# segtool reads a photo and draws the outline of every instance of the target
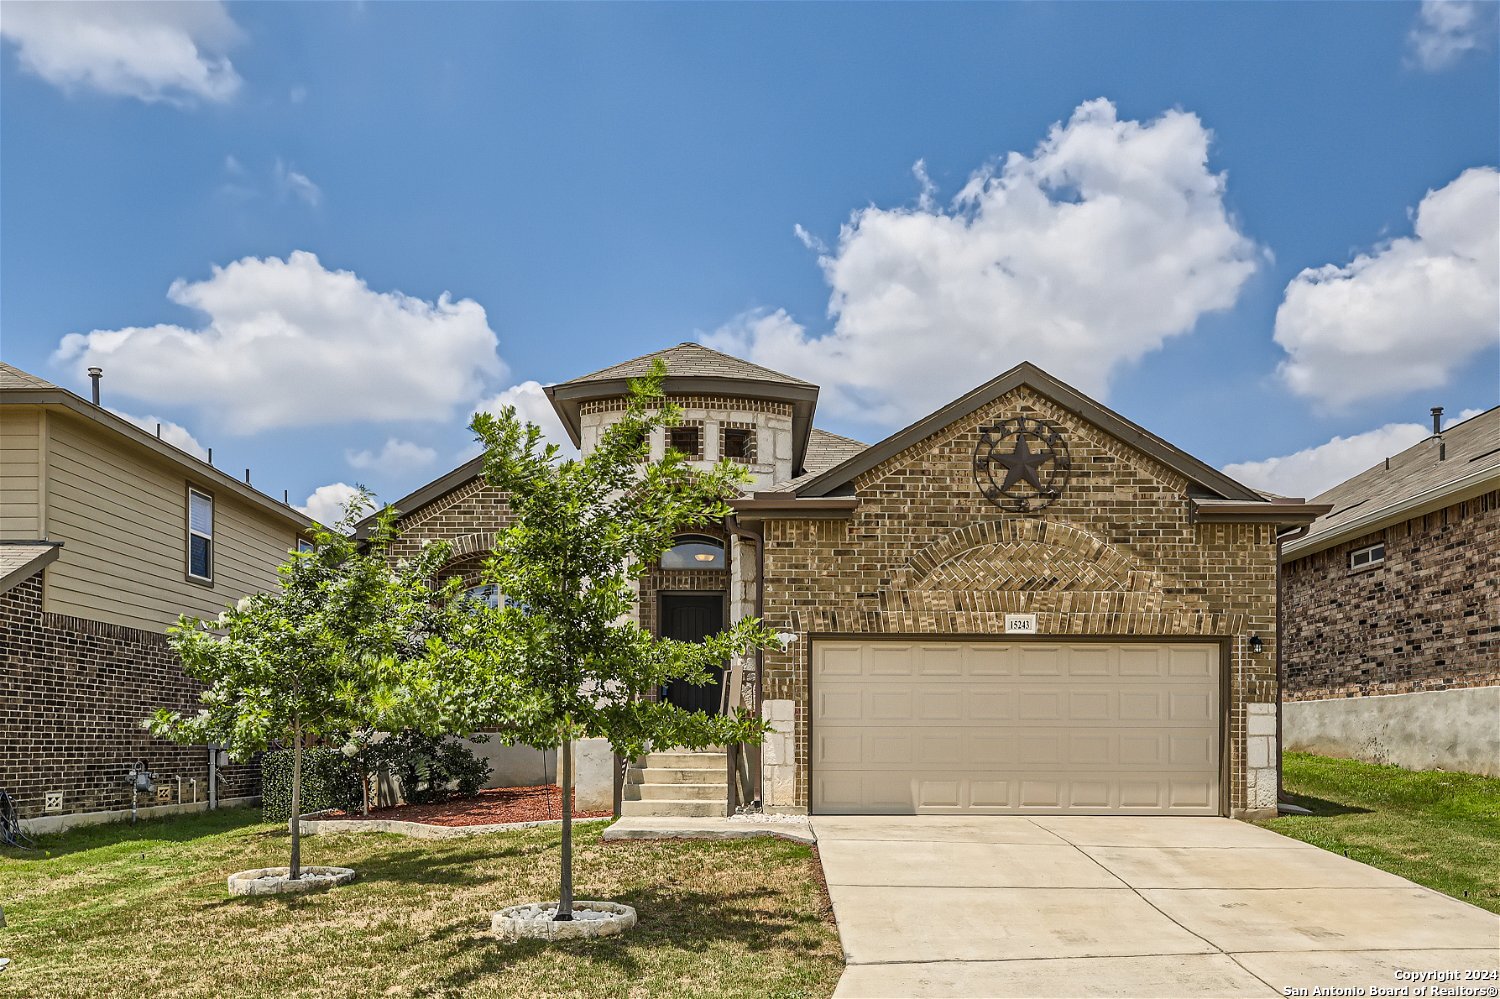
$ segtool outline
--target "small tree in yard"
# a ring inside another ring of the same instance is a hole
[[[561,749],[563,815],[559,921],[572,919],[572,741],[583,737],[605,738],[622,757],[638,757],[649,745],[695,748],[738,742],[759,742],[767,727],[742,709],[730,716],[696,713],[644,696],[677,679],[698,685],[712,682],[711,668],[775,639],[757,620],[745,620],[699,644],[656,638],[629,619],[636,595],[631,584],[657,563],[680,529],[702,526],[731,512],[725,501],[746,476],[729,461],[703,472],[671,449],[660,461],[648,461],[651,430],[676,423],[679,413],[662,396],[663,367],[659,361],[651,375],[632,384],[628,409],[586,457],[560,461],[556,445],[544,444],[538,427],[520,422],[514,409],[476,415],[471,428],[485,448],[485,478],[509,497],[514,523],[499,534],[485,576],[504,596],[503,606],[472,615],[467,632],[451,644],[434,643],[435,653],[410,675],[405,695],[408,708],[448,730],[500,729],[508,741]]]
[[[366,546],[349,536],[355,523],[371,505],[368,492],[355,495],[335,530],[316,525],[312,550],[292,552],[279,569],[280,589],[245,597],[209,622],[184,616],[168,635],[188,674],[206,683],[198,713],[189,715],[162,709],[144,723],[151,733],[183,743],[223,745],[234,758],[242,760],[278,744],[293,748],[290,832],[290,878],[301,878],[300,823],[303,748],[311,738],[334,738],[381,719],[380,692],[400,662],[425,653],[427,640],[442,634],[455,601],[453,592],[434,593],[427,583],[446,555],[445,545],[430,545],[412,560],[393,567],[387,556],[396,534],[394,510],[383,511]]]

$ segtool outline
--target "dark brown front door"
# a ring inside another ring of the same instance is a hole
[[[699,642],[723,629],[724,604],[722,595],[662,595],[661,600],[661,636],[682,641]],[[723,671],[721,667],[712,671],[715,677],[712,683],[700,686],[674,681],[666,687],[665,695],[667,700],[688,710],[718,713],[721,706]]]

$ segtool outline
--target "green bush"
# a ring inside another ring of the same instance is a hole
[[[320,747],[303,749],[301,809],[304,814],[330,808],[357,811],[362,805],[361,781],[357,763],[338,750]],[[290,819],[293,755],[292,749],[279,749],[263,753],[261,765],[263,818],[267,821],[284,823]]]
[[[400,781],[403,796],[408,803],[423,804],[442,800],[453,795],[466,797],[475,794],[487,781],[491,769],[488,763],[477,757],[465,742],[481,743],[489,740],[487,736],[471,736],[466,739],[448,736],[426,736],[413,731],[402,731],[367,746],[364,752],[366,763],[372,770],[382,765]]]

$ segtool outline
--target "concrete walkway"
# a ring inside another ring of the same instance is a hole
[[[1500,917],[1395,876],[1251,825],[1227,819],[1175,817],[825,816],[812,819],[847,962],[835,999],[894,997],[1284,996],[1292,989],[1410,986],[1397,972],[1500,968]],[[1492,986],[1494,982],[1457,980],[1446,985]]]

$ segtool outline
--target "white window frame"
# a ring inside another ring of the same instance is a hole
[[[187,489],[185,569],[187,577],[190,581],[212,585],[214,579],[214,567],[216,551],[215,530],[216,513],[214,495],[208,491],[189,485]],[[207,562],[207,575],[199,575],[193,571],[193,545],[192,540],[195,536],[203,538],[208,543]],[[209,531],[205,533],[194,528],[192,512],[195,497],[200,498],[208,503],[209,521]]]
[[[1385,560],[1385,543],[1383,541],[1352,550],[1349,554],[1349,569],[1354,572],[1376,567],[1383,564]]]

